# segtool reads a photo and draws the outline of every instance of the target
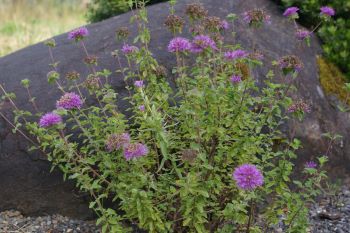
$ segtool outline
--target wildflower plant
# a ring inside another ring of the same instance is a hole
[[[168,42],[167,50],[177,63],[171,74],[157,62],[149,48],[150,36],[147,26],[147,12],[142,3],[134,12],[132,22],[136,22],[139,32],[134,45],[126,43],[127,29],[117,30],[117,36],[124,41],[119,50],[113,51],[112,55],[120,65],[121,58],[127,60],[128,67],[118,67],[117,73],[123,75],[128,95],[125,100],[129,101],[128,119],[116,104],[118,95],[108,81],[116,75],[97,64],[86,64],[90,74],[84,81],[76,70],[63,75],[69,80],[63,83],[55,65],[48,81],[62,92],[62,97],[52,104],[52,113],[38,112],[34,114],[17,109],[13,95],[1,88],[4,93],[3,99],[9,100],[15,108],[15,129],[33,143],[33,148],[44,152],[54,167],[58,167],[64,174],[65,179],[73,179],[81,190],[91,195],[90,207],[98,216],[97,224],[102,227],[102,232],[131,232],[130,223],[151,233],[170,232],[271,232],[282,220],[285,232],[305,232],[308,225],[306,203],[311,201],[317,194],[322,181],[326,176],[322,168],[327,159],[323,156],[319,158],[316,167],[311,163],[301,167],[295,167],[296,151],[302,143],[292,135],[288,137],[280,129],[281,124],[295,117],[294,112],[309,113],[309,108],[300,102],[293,103],[291,96],[295,80],[303,67],[300,59],[294,56],[283,57],[276,63],[282,71],[268,71],[263,86],[259,88],[252,71],[255,67],[264,65],[262,52],[244,50],[240,45],[225,44],[222,39],[224,35],[223,29],[231,28],[228,22],[218,18],[211,18],[210,24],[219,23],[217,27],[208,26],[208,13],[201,4],[192,4],[187,7],[186,13],[190,23],[188,30],[196,26],[202,30],[200,34],[193,33],[192,38],[177,34],[186,28],[183,21],[176,17],[173,6],[177,1],[171,0],[170,12],[175,21],[167,20],[166,26],[175,37]],[[75,49],[82,49],[88,58],[90,56],[84,43],[85,37],[94,35],[83,28],[69,33],[69,39],[78,42]],[[253,10],[245,14],[243,19],[254,26],[271,20],[265,11]],[[294,177],[300,170],[305,174],[300,181]],[[52,64],[56,64],[52,51],[49,46]],[[87,99],[95,100],[96,105],[88,105]],[[277,82],[275,76],[281,76],[285,82]],[[28,132],[38,140],[33,140],[23,132]],[[23,81],[25,88],[30,88],[29,81]],[[281,143],[276,150],[275,142],[280,139]],[[303,115],[297,114],[301,121]],[[37,117],[36,121],[28,120]]]

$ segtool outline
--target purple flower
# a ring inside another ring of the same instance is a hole
[[[317,166],[317,164],[313,161],[309,161],[305,163],[305,168],[311,168],[315,169]]]
[[[195,36],[192,42],[190,50],[194,53],[200,53],[204,51],[206,49],[210,48],[215,50],[217,49],[216,44],[209,36],[205,35],[197,35],[199,36]]]
[[[224,56],[227,60],[231,60],[244,58],[248,56],[248,53],[246,51],[239,49],[237,50],[225,52]]]
[[[139,80],[134,82],[135,87],[142,88],[144,85],[144,81],[143,80]]]
[[[335,10],[333,8],[326,6],[324,6],[320,8],[321,14],[322,15],[327,16],[325,17],[330,17],[335,15]]]
[[[241,82],[242,80],[241,76],[237,75],[232,75],[234,76],[231,76],[230,80],[233,84]]]
[[[145,111],[145,107],[146,106],[142,105],[140,107],[139,105],[139,109],[141,112]]]
[[[220,24],[220,29],[225,30],[229,29],[229,24],[226,20],[222,20]]]
[[[51,112],[49,113],[47,113],[40,118],[39,125],[40,127],[47,128],[58,124],[62,122],[62,120],[61,116],[55,113]]]
[[[106,149],[110,152],[115,151],[113,150],[118,150],[122,148],[127,146],[130,142],[130,135],[127,133],[124,133],[120,134],[113,134],[109,135],[106,141]]]
[[[255,165],[248,164],[244,164],[236,168],[233,174],[233,179],[235,180],[238,187],[243,190],[252,190],[258,187],[263,185],[264,181],[264,178],[261,172]]]
[[[309,38],[311,34],[312,33],[306,30],[298,29],[296,32],[296,38],[301,41],[303,41],[305,39]]]
[[[299,8],[297,7],[290,7],[288,8],[284,11],[283,16],[289,17],[293,17],[297,15],[299,10]]]
[[[122,52],[127,55],[134,53],[138,51],[138,48],[135,46],[131,46],[127,44],[124,44],[122,48]]]
[[[190,50],[191,46],[191,44],[188,39],[180,37],[175,37],[177,38],[174,38],[169,42],[168,49],[169,52],[185,52]]]
[[[73,93],[67,93],[62,96],[56,103],[56,107],[60,109],[61,108],[68,110],[73,109],[78,109],[82,106],[83,102],[80,97],[80,96],[72,92]]]
[[[143,144],[139,143],[132,143],[134,144],[129,144],[125,147],[124,148],[124,156],[126,160],[132,160],[130,159],[141,157],[147,155],[149,151],[148,150],[147,146]]]
[[[88,36],[89,33],[86,27],[80,27],[82,28],[78,28],[70,32],[69,31],[68,38],[68,39],[72,40],[74,39],[75,41],[79,41],[83,39],[84,39],[84,37]]]

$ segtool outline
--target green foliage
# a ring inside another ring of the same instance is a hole
[[[217,49],[206,49],[195,55],[185,52],[172,53],[177,63],[169,77],[166,72],[159,72],[160,66],[149,49],[150,35],[147,26],[147,13],[144,7],[131,19],[137,26],[139,34],[134,40],[139,49],[121,56],[119,50],[112,53],[120,65],[123,58],[128,67],[119,67],[115,73],[122,74],[129,94],[124,100],[129,102],[130,120],[121,112],[116,104],[121,99],[109,83],[109,76],[116,75],[109,70],[98,68],[99,64],[86,64],[91,70],[90,77],[98,78],[96,88],[83,91],[85,81],[63,82],[56,71],[48,74],[48,81],[64,92],[78,92],[83,100],[96,99],[96,105],[83,104],[82,108],[53,110],[65,120],[48,128],[27,119],[35,116],[28,112],[15,110],[15,130],[26,130],[37,139],[33,147],[46,153],[53,166],[59,168],[64,174],[64,179],[72,179],[81,190],[90,194],[92,199],[90,206],[99,216],[97,224],[102,226],[102,232],[131,232],[128,224],[133,223],[150,233],[175,232],[270,232],[281,220],[286,227],[284,232],[305,232],[308,224],[306,203],[311,201],[319,192],[322,180],[326,177],[323,167],[327,154],[319,159],[317,168],[295,167],[296,151],[302,144],[293,135],[289,138],[280,131],[281,125],[295,116],[287,111],[293,101],[290,97],[298,72],[285,74],[277,69],[267,73],[263,85],[258,88],[253,69],[264,64],[253,56],[231,61],[224,59],[224,51],[239,49],[240,45],[226,45],[221,38],[223,31],[212,29],[202,32],[216,39]],[[241,189],[232,178],[233,171],[239,166],[246,163],[253,164],[264,174],[264,184],[252,190]],[[147,146],[149,152],[145,155],[130,159],[126,153],[131,143],[141,143]],[[122,147],[108,149],[110,136],[129,133],[132,140]],[[230,82],[231,75],[240,75],[243,79],[239,82]],[[3,100],[9,100],[13,103],[14,95],[4,92]],[[284,82],[278,83],[274,80],[275,75],[283,76]],[[205,21],[200,19],[191,23],[201,24],[205,29]],[[292,178],[301,171],[303,175],[301,180]],[[130,85],[130,83],[142,80],[144,85]],[[112,199],[115,203],[112,208],[105,203]],[[29,92],[30,84],[23,80],[24,85]],[[51,64],[59,64],[52,56]],[[80,40],[80,45],[85,48],[84,41]],[[334,142],[335,137],[329,137]]]
[[[292,6],[296,6],[300,8],[300,22],[304,25],[310,28],[315,27],[319,20],[319,10],[321,6],[330,6],[334,8],[336,13],[335,20],[329,21],[321,25],[318,31],[318,33],[323,43],[323,48],[326,58],[340,67],[342,71],[346,74],[347,78],[350,79],[350,16],[350,1],[338,0],[329,1],[327,0],[274,0],[286,7]]]
[[[92,22],[97,22],[123,13],[128,11],[130,9],[128,0],[92,0],[90,4],[88,6],[88,11],[87,16],[89,21]],[[138,2],[147,2],[147,4],[153,4],[161,2],[167,0],[138,0]]]

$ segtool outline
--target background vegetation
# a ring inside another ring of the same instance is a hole
[[[90,22],[97,22],[108,18],[125,12],[129,10],[128,1],[126,0],[91,0],[91,4],[88,5],[88,13],[87,15]],[[149,4],[153,4],[166,1],[168,0],[148,0],[147,3]]]
[[[350,1],[342,0],[274,0],[285,8],[291,6],[296,6],[300,8],[300,20],[298,22],[309,28],[316,27],[318,23],[319,11],[320,7],[325,5],[333,7],[336,11],[335,20],[330,21],[320,26],[317,32],[323,43],[323,48],[326,59],[336,64],[345,74],[350,81],[350,8]]]
[[[85,15],[87,1],[79,0],[0,0],[0,14],[1,18],[0,23],[0,56],[6,55],[14,51],[44,40],[72,29],[73,28],[80,26],[86,22]]]

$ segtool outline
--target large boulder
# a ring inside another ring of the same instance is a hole
[[[330,160],[328,167],[331,175],[337,177],[349,176],[350,166],[349,115],[339,113],[336,109],[334,102],[324,94],[320,85],[316,60],[316,55],[321,53],[319,41],[313,37],[311,47],[300,47],[294,42],[294,25],[281,16],[281,11],[270,0],[201,0],[211,15],[223,17],[230,13],[241,15],[244,11],[257,7],[263,7],[271,16],[272,24],[257,30],[250,30],[240,19],[235,23],[236,38],[229,37],[227,43],[240,43],[247,49],[254,47],[264,52],[267,62],[276,59],[284,55],[295,54],[303,60],[305,66],[298,80],[298,95],[311,102],[313,106],[312,112],[303,123],[289,123],[288,130],[294,130],[297,136],[303,140],[304,147],[299,151],[300,159],[299,164],[326,152],[328,147],[328,142],[320,134],[330,131],[344,135],[343,141],[333,144],[329,154]],[[19,209],[22,213],[30,215],[58,213],[72,217],[87,218],[93,216],[87,205],[87,197],[76,191],[73,184],[69,182],[63,182],[62,175],[59,171],[49,172],[50,164],[42,154],[38,153],[27,152],[28,144],[20,134],[11,134],[11,127],[1,116],[0,121],[0,188],[0,210],[11,209]],[[61,94],[58,90],[48,84],[46,75],[51,70],[48,64],[50,63],[48,49],[42,42],[7,56],[0,59],[0,81],[7,91],[16,93],[17,97],[15,101],[20,109],[31,109],[26,92],[22,89],[20,81],[26,78],[31,80],[31,91],[36,98],[39,109],[44,112],[52,110]],[[98,56],[101,67],[115,71],[117,64],[110,52],[120,48],[122,44],[115,41],[115,30],[120,27],[130,25],[129,19],[132,14],[128,13],[88,26],[90,34],[86,41],[87,48],[91,54]],[[167,42],[173,37],[164,27],[163,23],[168,13],[168,5],[164,3],[149,7],[149,24],[152,35],[150,47],[161,64],[167,67],[174,65],[174,56],[166,51]],[[80,72],[84,78],[88,72],[83,62],[84,54],[81,48],[67,39],[67,34],[55,37],[58,46],[53,49],[55,59],[60,62],[58,68],[61,74],[74,70]],[[118,92],[121,100],[126,94],[122,78],[113,73],[113,85]],[[1,111],[7,118],[12,119],[12,106],[7,102],[1,107]],[[178,14],[183,15],[185,7],[192,0],[181,0],[176,7]],[[258,81],[263,79],[268,69],[264,67],[254,74]],[[121,108],[125,110],[125,103],[119,102]],[[131,27],[132,34],[135,35],[135,27]]]

